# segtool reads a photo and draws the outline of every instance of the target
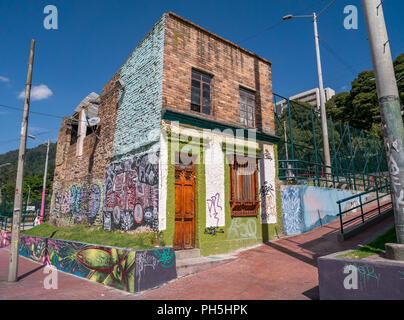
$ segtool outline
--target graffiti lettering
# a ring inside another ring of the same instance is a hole
[[[95,182],[91,184],[73,185],[64,192],[62,198],[60,191],[55,191],[54,202],[53,206],[52,217],[56,219],[67,219],[73,223],[86,223],[90,225],[97,224],[101,224],[101,217],[100,213],[101,209],[102,193],[102,189],[98,183]]]
[[[216,224],[217,227],[219,223],[219,219],[218,215],[220,212],[218,212],[218,208],[221,211],[224,209],[219,205],[219,200],[220,196],[219,193],[217,193],[209,199],[207,199],[207,203],[210,217],[211,217],[217,221]]]
[[[209,227],[205,228],[204,234],[208,234],[214,236],[219,233],[224,233],[224,230],[222,228],[216,227]]]
[[[375,273],[374,267],[370,265],[345,264],[345,265],[342,270],[346,270],[346,268],[356,268],[356,269],[359,274],[359,278],[360,290],[366,289],[367,286],[370,280],[376,280],[377,287],[379,287],[379,283],[381,274],[379,273]]]
[[[242,222],[242,218],[233,218],[230,226],[228,232],[228,238],[256,238],[257,234],[257,228],[256,221],[253,219],[248,219],[244,222]]]

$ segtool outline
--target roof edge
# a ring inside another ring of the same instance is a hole
[[[173,12],[169,11],[170,12],[165,13],[165,15],[171,16],[204,32],[228,44],[235,47],[248,54],[259,59],[264,62],[270,64],[268,65],[272,65],[272,62],[267,59],[260,56],[236,44],[231,41],[224,38],[200,26],[196,24],[191,21],[184,18]]]

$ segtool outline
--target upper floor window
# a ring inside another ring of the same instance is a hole
[[[192,70],[192,74],[191,97],[191,111],[201,112],[210,116],[211,112],[211,82],[212,78],[210,75],[204,74],[195,70]]]
[[[240,118],[241,124],[247,127],[255,127],[255,97],[254,93],[248,91],[243,89],[239,89],[240,95]]]

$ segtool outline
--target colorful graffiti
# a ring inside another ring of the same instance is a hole
[[[25,236],[25,235],[20,237],[19,254],[21,255],[41,263],[45,263],[46,259],[46,239],[38,237],[29,236]]]
[[[306,232],[330,222],[338,218],[339,208],[336,202],[341,199],[351,196],[357,192],[344,190],[315,187],[305,185],[303,186],[281,186],[282,207],[283,219],[283,228],[286,235],[294,235]],[[356,204],[352,201],[345,204],[345,208],[351,208]],[[364,196],[362,200],[367,199]]]
[[[41,263],[51,265],[61,271],[79,276],[98,283],[118,289],[130,292],[145,290],[161,284],[177,277],[175,256],[173,248],[159,248],[151,250],[137,250],[98,246],[89,244],[62,240],[58,240],[22,235],[20,245],[20,254]]]
[[[104,225],[104,230],[121,230],[125,231],[134,230],[141,226],[147,226],[154,230],[158,230],[158,180],[159,178],[158,165],[149,160],[150,155],[148,154],[139,157],[135,157],[120,163],[111,164],[106,171],[106,176],[104,184],[104,192],[105,196],[103,205]]]
[[[136,251],[113,248],[96,246],[82,243],[77,243],[59,240],[54,240],[48,239],[48,247],[47,262],[55,267],[59,270],[79,276],[87,279],[93,281],[125,291],[134,292],[134,279],[135,259]]]
[[[73,185],[67,189],[62,193],[58,191],[55,192],[53,209],[52,214],[52,219],[64,218],[75,224],[80,223],[86,223],[90,225],[101,223],[101,214],[102,192],[102,188],[100,184],[96,182],[90,184],[86,183],[79,185]]]
[[[0,230],[0,248],[6,247],[10,245],[11,239],[11,232],[8,232],[4,230]]]

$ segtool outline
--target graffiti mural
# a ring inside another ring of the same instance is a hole
[[[338,200],[351,196],[358,192],[344,190],[315,187],[304,185],[306,186],[281,186],[282,207],[283,217],[283,226],[285,234],[290,235],[300,234],[321,226],[330,222],[338,218],[339,210],[337,203]],[[355,201],[346,202],[346,209],[355,206]],[[364,197],[361,199],[364,201]]]
[[[134,230],[141,226],[147,226],[154,230],[158,230],[158,180],[159,178],[158,165],[155,161],[149,161],[149,153],[140,157],[135,157],[120,163],[111,164],[106,170],[106,176],[104,184],[104,192],[105,196],[103,204],[104,230],[121,230],[125,231]]]
[[[151,250],[141,250],[125,249],[110,247],[106,247],[84,243],[22,235],[21,237],[19,253],[24,256],[43,264],[51,265],[61,271],[79,276],[98,283],[118,289],[130,292],[145,290],[171,280],[177,277],[176,270],[176,263],[174,249],[165,247]]]
[[[52,218],[56,219],[60,218],[65,219],[75,224],[82,223],[86,223],[90,225],[101,223],[101,207],[103,194],[101,185],[97,182],[90,183],[92,184],[85,183],[71,186],[62,192],[58,191],[55,192],[53,209],[52,214]]]
[[[134,285],[135,259],[136,251],[132,250],[96,246],[83,243],[78,243],[66,241],[48,239],[48,249],[47,260],[48,264],[55,266],[59,270],[79,276],[87,279],[93,281],[122,290],[131,292],[135,292]]]
[[[10,245],[11,239],[11,232],[8,232],[4,230],[0,230],[0,248],[6,247]]]
[[[301,188],[298,186],[281,186],[282,211],[283,213],[283,228],[286,235],[290,235],[299,234],[304,232],[304,221],[302,211],[300,198],[300,194]]]
[[[43,263],[46,261],[46,239],[43,238],[24,235],[23,234],[20,238],[19,250],[19,254],[23,256],[31,259],[38,262]]]

